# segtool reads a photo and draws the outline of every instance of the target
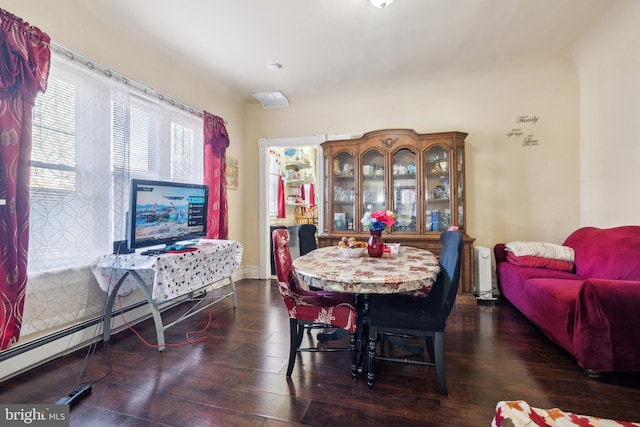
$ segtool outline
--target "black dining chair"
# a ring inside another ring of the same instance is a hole
[[[312,224],[300,224],[298,227],[298,233],[299,255],[302,256],[316,249],[317,249],[316,235],[317,227]],[[304,326],[308,333],[310,333],[312,329],[318,329],[317,325],[308,325]],[[322,333],[319,339],[324,340],[329,340],[334,336]],[[322,290],[311,286],[308,287],[312,290],[318,291]],[[342,335],[336,333],[336,337]]]
[[[444,367],[444,332],[447,320],[455,301],[458,289],[460,276],[460,262],[462,246],[462,235],[457,231],[445,231],[440,236],[442,248],[439,262],[441,269],[431,290],[427,297],[418,297],[407,295],[370,295],[368,317],[369,330],[367,383],[369,387],[373,387],[375,364],[376,360],[382,360],[435,366],[441,393],[448,396]],[[421,361],[404,358],[385,357],[376,353],[377,342],[388,335],[401,337],[425,339],[429,361]]]
[[[302,256],[316,249],[317,249],[316,235],[317,227],[312,224],[300,224],[298,227],[298,236],[299,248],[300,256]]]

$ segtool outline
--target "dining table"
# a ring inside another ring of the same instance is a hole
[[[400,246],[397,254],[378,257],[369,257],[366,251],[359,257],[347,257],[335,246],[316,249],[292,261],[293,270],[303,286],[329,291],[355,294],[358,305],[358,315],[362,320],[361,324],[364,330],[361,339],[364,351],[366,333],[368,326],[368,301],[370,295],[412,295],[416,297],[426,297],[434,284],[440,269],[438,258],[430,251],[409,246]],[[394,341],[393,343],[406,349],[411,352],[422,352],[422,347],[406,346],[403,341]],[[318,339],[323,341],[339,338],[342,334],[338,333],[335,338],[329,333],[319,334]]]
[[[409,246],[400,246],[397,255],[384,255],[380,257],[369,257],[366,251],[360,257],[348,257],[342,254],[337,246],[330,246],[316,249],[294,260],[292,264],[294,271],[301,281],[311,287],[320,288],[327,291],[352,293],[358,295],[383,294],[404,294],[427,295],[436,279],[440,269],[437,257],[429,251]]]

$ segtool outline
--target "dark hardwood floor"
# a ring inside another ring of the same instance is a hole
[[[367,387],[365,377],[351,380],[348,352],[303,353],[299,356],[291,380],[285,377],[288,348],[288,319],[276,285],[264,280],[243,280],[238,283],[238,308],[233,310],[230,298],[211,308],[211,321],[205,332],[207,340],[199,343],[167,348],[163,353],[146,346],[130,330],[114,335],[108,347],[101,343],[91,357],[83,381],[90,382],[109,374],[93,384],[92,394],[71,409],[71,426],[283,426],[287,425],[338,426],[364,425],[369,426],[490,426],[497,401],[524,399],[532,406],[543,408],[559,407],[565,411],[640,422],[640,377],[629,375],[608,375],[596,380],[586,377],[571,358],[549,341],[506,301],[494,306],[479,306],[461,299],[451,314],[445,335],[445,358],[449,397],[440,394],[434,368],[379,361],[376,368],[376,382],[372,390]],[[60,358],[0,384],[0,403],[53,403],[73,389],[79,377],[87,351],[83,350]],[[165,332],[168,344],[185,342],[185,332],[202,330],[210,317],[206,310]],[[135,327],[147,341],[155,343],[155,330],[151,319]],[[184,304],[164,314],[165,319],[173,319],[186,308]]]

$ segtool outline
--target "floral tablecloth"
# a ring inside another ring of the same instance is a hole
[[[225,240],[202,239],[197,245],[195,251],[154,255],[129,254],[123,255],[109,255],[101,256],[91,264],[91,269],[100,286],[105,292],[110,293],[119,279],[129,270],[135,270],[149,286],[153,286],[152,293],[153,299],[161,301],[172,299],[220,281],[231,276],[237,267],[241,264],[243,248],[237,241]],[[126,294],[136,289],[137,285],[131,278],[127,278],[120,287],[119,294]]]
[[[327,247],[317,249],[293,261],[293,268],[300,279],[308,285],[329,291],[368,294],[409,293],[420,290],[424,291],[430,289],[440,270],[437,258],[430,252],[425,250],[407,246],[401,246],[397,256],[374,258],[368,256],[365,252],[361,257],[349,258],[342,255],[337,247]]]

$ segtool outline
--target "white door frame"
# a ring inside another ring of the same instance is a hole
[[[270,263],[270,255],[273,248],[270,248],[269,229],[269,210],[268,206],[269,183],[269,179],[268,175],[269,171],[269,147],[286,147],[317,146],[316,171],[317,169],[316,185],[318,189],[316,194],[323,194],[323,184],[320,178],[323,176],[322,167],[322,149],[319,145],[327,140],[325,134],[308,137],[268,138],[261,138],[258,140],[259,154],[259,204],[260,254],[259,279],[267,279],[271,276]],[[322,207],[320,203],[319,210],[319,218],[321,215]]]

